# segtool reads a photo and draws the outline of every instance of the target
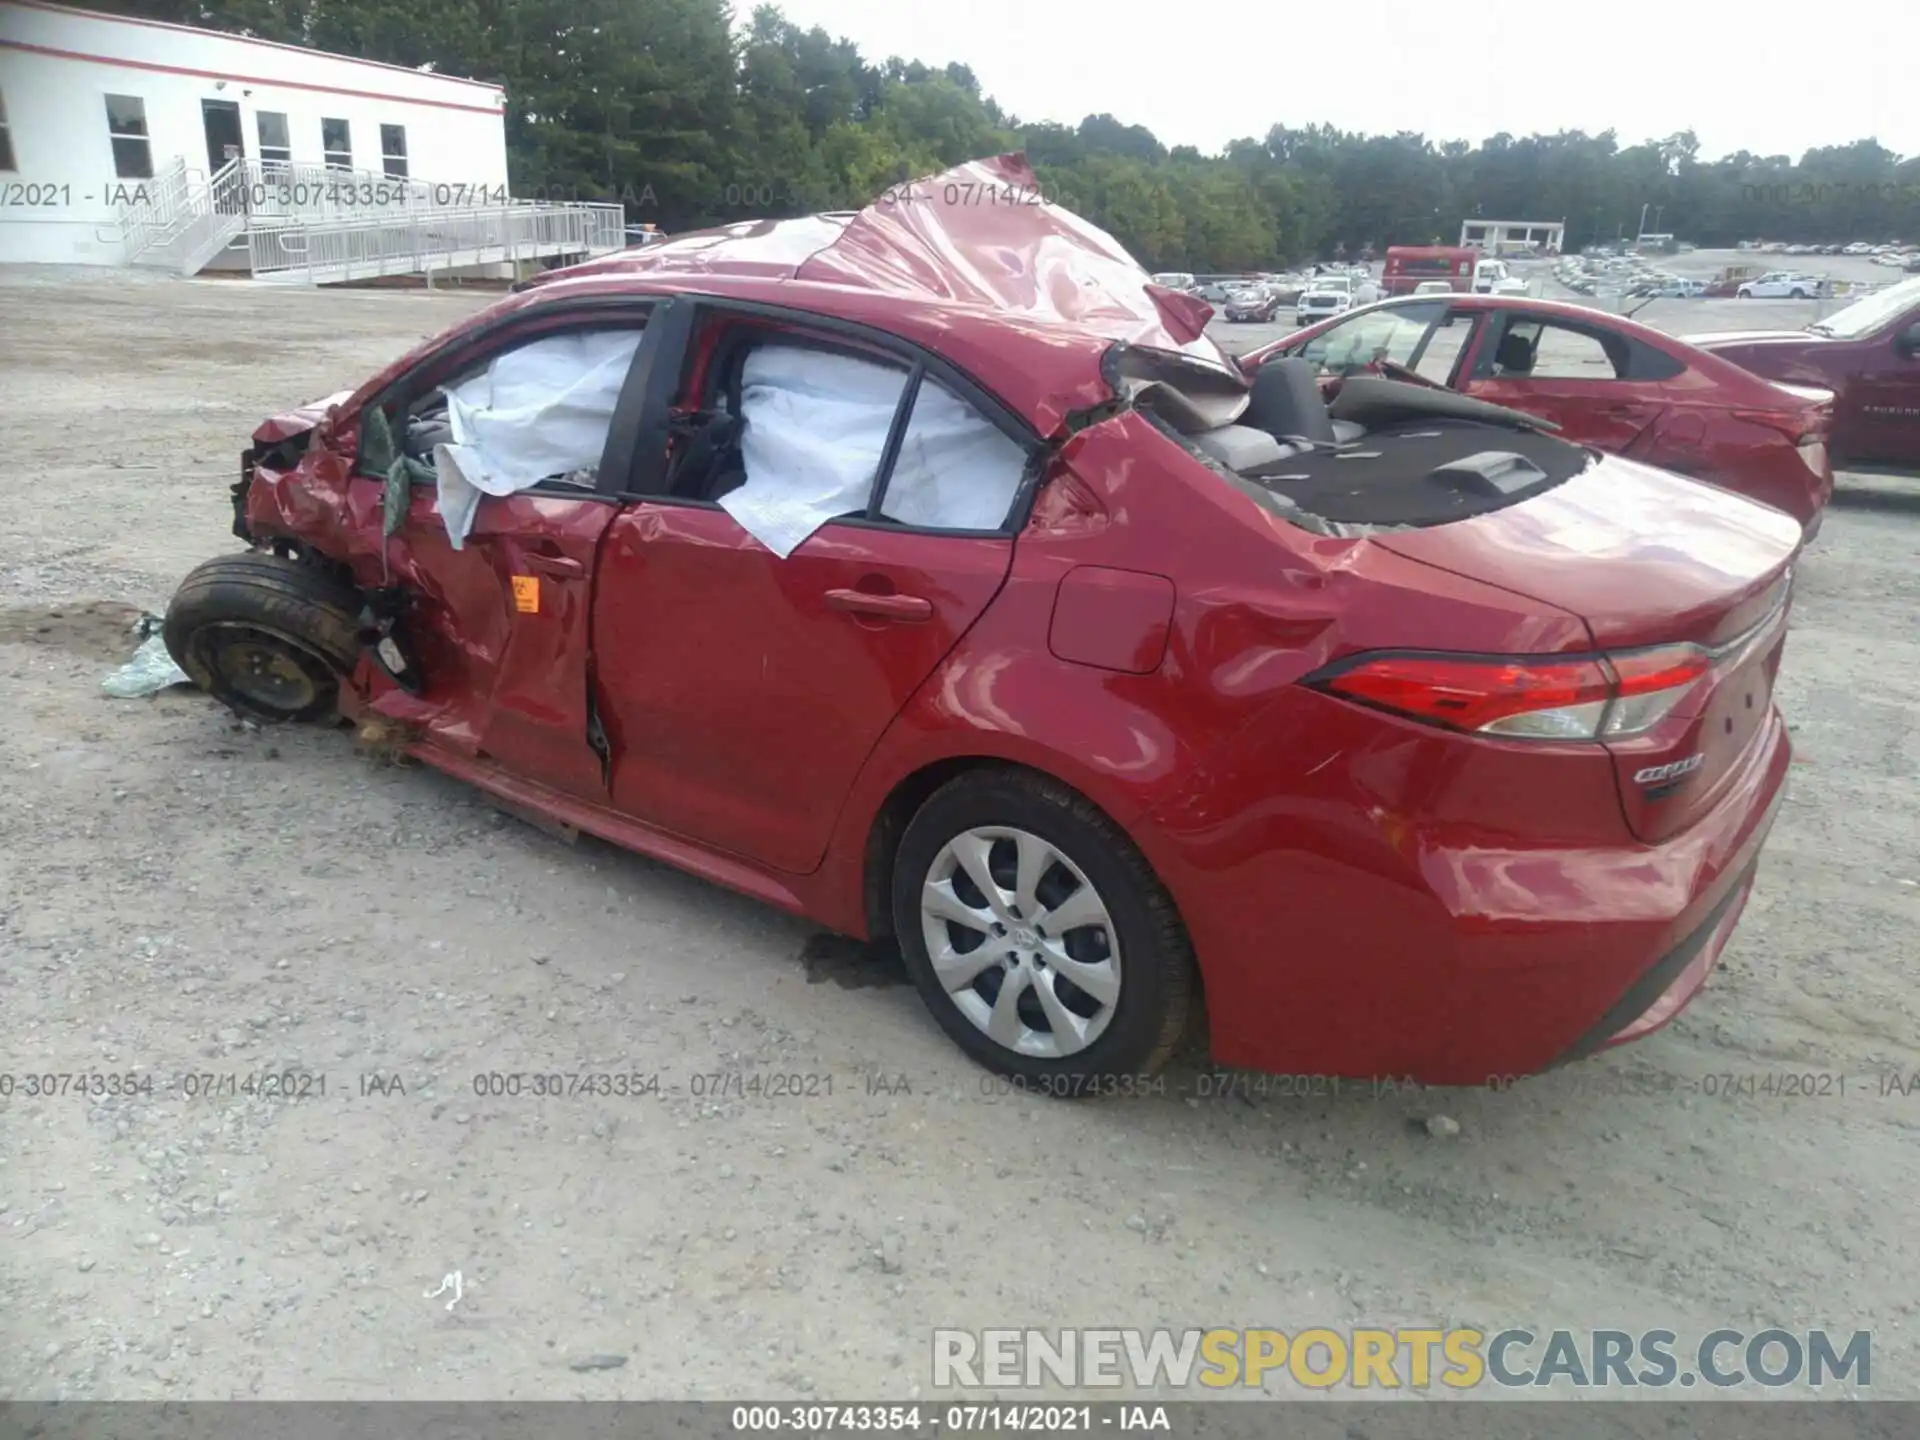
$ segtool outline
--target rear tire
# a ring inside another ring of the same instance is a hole
[[[268,722],[316,720],[337,711],[339,677],[350,672],[359,654],[358,622],[359,600],[355,590],[314,567],[263,552],[253,551],[206,560],[183,580],[168,607],[163,632],[167,650],[197,685],[242,716]]]
[[[930,796],[904,832],[893,865],[892,904],[895,930],[907,968],[933,1016],[954,1042],[986,1068],[1058,1097],[1124,1092],[1127,1083],[1154,1075],[1166,1062],[1187,1030],[1198,982],[1190,940],[1170,897],[1128,836],[1093,804],[1064,786],[1028,771],[989,770],[963,774]],[[985,874],[991,891],[974,881]]]

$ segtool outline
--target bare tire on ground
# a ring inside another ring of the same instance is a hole
[[[1186,1030],[1197,986],[1191,943],[1170,897],[1128,837],[1089,800],[1031,771],[991,770],[963,774],[930,796],[906,829],[894,861],[892,913],[905,964],[937,1022],[960,1047],[986,1067],[1054,1095],[1112,1094],[1131,1080],[1152,1075],[1165,1063]]]
[[[358,654],[358,598],[353,590],[314,567],[264,552],[251,551],[209,559],[185,577],[168,606],[163,633],[168,652],[196,684],[243,716],[270,722],[314,720],[336,711],[339,677],[352,669]]]

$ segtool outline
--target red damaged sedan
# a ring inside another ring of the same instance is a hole
[[[1767,505],[1548,435],[1534,417],[1421,385],[1355,376],[1328,405],[1308,361],[1276,361],[1249,379],[1205,337],[1206,306],[1154,286],[1110,236],[1047,204],[1018,156],[967,165],[859,214],[736,225],[555,273],[405,357],[346,396],[263,425],[234,492],[243,553],[211,559],[185,579],[166,617],[169,649],[199,684],[243,713],[276,720],[345,715],[401,732],[413,755],[512,802],[861,938],[894,938],[937,1023],[978,1062],[1056,1093],[1095,1092],[1160,1066],[1203,1011],[1219,1062],[1278,1071],[1478,1083],[1580,1057],[1661,1026],[1700,989],[1743,909],[1789,764],[1788,737],[1773,700],[1800,526]]]
[[[1732,361],[1630,319],[1571,304],[1522,298],[1465,295],[1395,299],[1308,329],[1243,357],[1249,372],[1276,355],[1304,356],[1324,374],[1375,373],[1428,382],[1553,421],[1563,438],[1724,486],[1786,511],[1813,533],[1832,494],[1834,476],[1827,443],[1835,405],[1832,388],[1768,381]]]

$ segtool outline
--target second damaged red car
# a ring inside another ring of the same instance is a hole
[[[1207,307],[1155,286],[1112,239],[1038,197],[1025,162],[1006,156],[941,175],[860,214],[734,226],[559,272],[405,357],[346,397],[262,427],[235,492],[244,553],[210,560],[185,580],[168,614],[168,646],[199,683],[245,713],[279,719],[345,713],[407,727],[415,756],[518,804],[861,938],[893,937],[938,1024],[979,1062],[1056,1093],[1099,1093],[1161,1064],[1203,1008],[1219,1062],[1279,1071],[1467,1083],[1532,1071],[1647,1033],[1675,1015],[1712,969],[1748,895],[1790,758],[1773,695],[1800,527],[1768,506],[1554,438],[1518,412],[1375,376],[1348,380],[1330,410],[1304,362],[1267,364],[1251,382],[1204,336]]]
[[[1717,484],[1784,510],[1814,534],[1835,484],[1827,444],[1834,413],[1833,389],[1766,379],[1690,343],[1627,318],[1572,304],[1490,294],[1393,299],[1295,334],[1242,358],[1250,373],[1272,356],[1301,355],[1326,376],[1368,371],[1426,382],[1543,417],[1565,438]]]

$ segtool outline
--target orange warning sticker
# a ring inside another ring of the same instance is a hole
[[[530,614],[538,613],[540,606],[539,577],[530,575],[513,575],[512,580],[512,588],[515,610],[520,613]]]

